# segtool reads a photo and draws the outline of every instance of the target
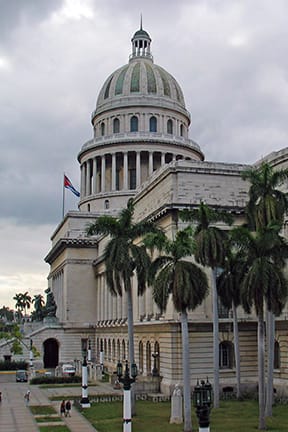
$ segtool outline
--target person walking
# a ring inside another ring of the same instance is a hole
[[[64,399],[61,403],[60,408],[60,414],[62,418],[62,416],[66,416],[66,414],[65,401]]]
[[[67,416],[71,417],[71,412],[70,414],[71,408],[71,403],[69,399],[66,403],[65,407],[66,411],[66,418]]]
[[[24,397],[24,399],[26,403],[26,405],[29,405],[30,397],[30,390],[28,389],[25,394]]]

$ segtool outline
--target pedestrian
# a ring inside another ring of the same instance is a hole
[[[27,405],[29,404],[30,398],[30,390],[28,389],[25,394],[24,397],[26,404]]]
[[[66,403],[65,407],[66,409],[66,415],[65,413],[66,417],[68,416],[71,417],[70,410],[71,412],[71,403],[69,399]]]
[[[60,412],[62,418],[63,414],[65,416],[66,414],[65,401],[64,399],[61,403],[60,408]]]

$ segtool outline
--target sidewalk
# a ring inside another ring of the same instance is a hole
[[[29,385],[26,383],[5,382],[0,384],[0,390],[2,393],[2,401],[0,405],[0,431],[7,432],[39,432],[38,425],[30,411],[29,407],[25,406],[24,395],[27,389],[31,390],[29,406],[36,405],[49,405],[54,407],[57,413],[59,413],[60,401],[50,401],[48,397],[55,396],[63,396],[63,399],[68,399],[72,396],[81,396],[81,387],[53,388],[45,389],[41,389],[37,386]],[[63,422],[67,425],[71,432],[97,432],[95,428],[75,409],[72,406],[71,417],[62,417]],[[113,391],[111,385],[104,383],[90,388],[90,394],[104,393],[109,394],[114,393],[119,394],[119,391]]]

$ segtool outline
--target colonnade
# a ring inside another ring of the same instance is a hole
[[[174,160],[183,159],[183,155],[162,152],[144,151],[133,151],[111,152],[91,158],[82,163],[81,168],[81,198],[89,195],[111,191],[122,190],[132,190],[138,188],[153,172],[161,166]]]
[[[107,288],[105,275],[104,273],[97,276],[96,287],[97,304],[96,317],[96,321],[103,324],[114,323],[114,324],[124,322],[127,318],[127,295],[124,290],[122,296],[112,296]],[[134,301],[134,319],[142,321],[145,320],[150,320],[158,317],[159,310],[152,298],[152,290],[147,289],[143,296],[138,296],[136,301]]]

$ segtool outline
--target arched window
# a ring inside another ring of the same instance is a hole
[[[113,338],[112,345],[112,361],[115,361],[116,359],[116,348],[115,341]]]
[[[111,341],[109,338],[108,345],[108,360],[111,361]]]
[[[118,338],[117,343],[117,360],[120,360],[121,358],[120,342],[120,341]]]
[[[173,123],[171,119],[170,118],[167,122],[167,133],[169,134],[173,134]]]
[[[139,372],[142,373],[143,373],[144,364],[143,353],[143,343],[141,340],[139,343]]]
[[[229,369],[233,368],[234,362],[233,345],[230,341],[225,341],[220,343],[219,348],[219,368],[222,369]]]
[[[130,120],[130,131],[133,132],[137,132],[138,130],[138,118],[136,116],[132,116]]]
[[[113,121],[113,133],[119,133],[120,131],[120,122],[118,118],[115,118]]]
[[[122,341],[122,360],[125,360],[126,358],[126,346],[124,338]]]
[[[146,345],[146,371],[147,375],[150,375],[151,373],[151,346],[150,342],[147,342]]]
[[[105,209],[109,209],[110,203],[109,205],[109,201],[107,198],[104,202],[104,207]]]
[[[103,121],[101,124],[101,136],[104,136],[105,134],[105,125]]]
[[[280,369],[280,363],[281,365],[280,358],[280,346],[278,341],[275,341],[274,344],[274,369]]]
[[[183,137],[184,133],[184,128],[182,123],[180,126],[180,136]]]
[[[149,121],[149,131],[152,132],[157,132],[157,120],[155,116],[152,116]]]

